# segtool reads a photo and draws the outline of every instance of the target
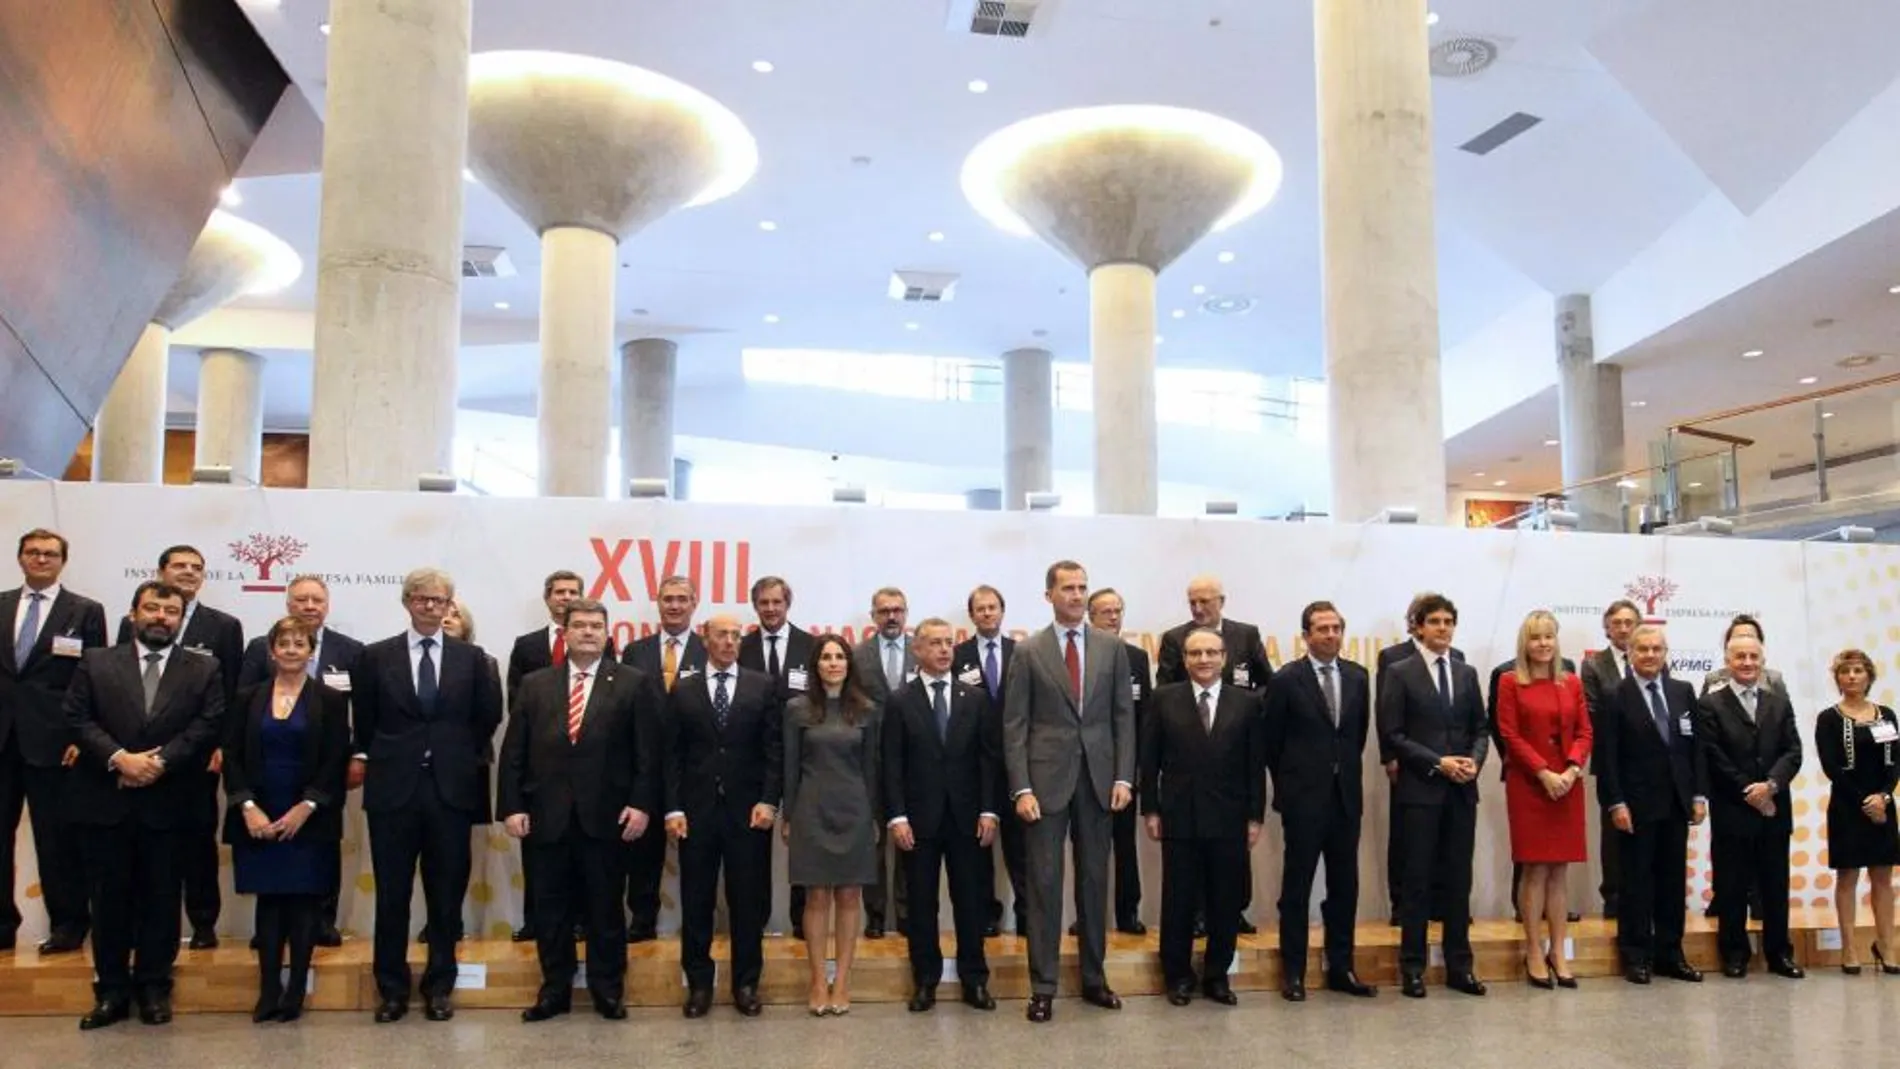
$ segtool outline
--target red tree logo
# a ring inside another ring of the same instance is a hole
[[[289,567],[307,550],[307,543],[292,536],[254,533],[246,538],[229,544],[229,551],[235,559],[256,566],[259,583],[243,585],[242,589],[247,592],[282,592],[287,588],[282,582],[272,583],[272,569],[280,565]]]
[[[1626,596],[1641,603],[1644,607],[1645,618],[1653,618],[1657,616],[1656,608],[1659,603],[1669,601],[1679,590],[1678,585],[1666,577],[1658,575],[1640,576],[1624,588]]]

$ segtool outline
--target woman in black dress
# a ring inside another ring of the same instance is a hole
[[[1884,974],[1900,975],[1900,946],[1895,943],[1892,867],[1900,862],[1900,828],[1896,825],[1895,784],[1900,775],[1900,720],[1892,709],[1874,704],[1866,697],[1877,675],[1870,657],[1858,649],[1848,649],[1835,656],[1831,670],[1843,700],[1818,715],[1814,741],[1824,771],[1832,786],[1827,811],[1828,865],[1836,871],[1835,903],[1842,944],[1843,972],[1855,976],[1861,971],[1855,939],[1859,869],[1867,868],[1876,929],[1873,953]]]
[[[237,893],[257,895],[255,926],[260,973],[260,995],[252,1018],[257,1023],[301,1017],[322,897],[337,884],[349,745],[347,698],[307,674],[315,642],[308,625],[293,617],[273,624],[266,639],[275,671],[270,679],[238,691],[226,725],[223,772],[228,809],[223,836],[232,849]],[[280,978],[286,946],[290,952],[288,984]]]

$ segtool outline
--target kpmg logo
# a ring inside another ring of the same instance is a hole
[[[659,544],[650,539],[621,539],[613,541],[596,537],[589,540],[600,569],[589,588],[589,598],[622,602],[657,600],[660,581],[670,575],[682,575],[690,581],[702,603],[743,605],[750,600],[750,543],[746,541],[700,540],[669,540]],[[625,572],[636,546],[644,596],[636,599]]]
[[[293,536],[252,533],[249,537],[228,543],[229,554],[237,561],[251,565],[257,570],[256,582],[247,582],[242,585],[243,592],[270,592],[281,593],[286,590],[286,581],[282,570],[274,576],[273,571],[281,568],[286,570],[299,559],[308,548],[307,543]]]

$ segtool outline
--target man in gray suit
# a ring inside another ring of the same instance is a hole
[[[1107,986],[1104,966],[1111,812],[1122,810],[1132,802],[1137,746],[1126,647],[1118,637],[1087,627],[1085,616],[1089,579],[1080,563],[1064,560],[1048,567],[1044,592],[1054,611],[1054,624],[1019,644],[1004,687],[1003,750],[1011,797],[1018,817],[1027,825],[1029,960],[1032,992],[1026,1016],[1033,1023],[1049,1022],[1059,979],[1064,845],[1073,835],[1080,931],[1079,946],[1084,1000],[1105,1009],[1120,1009],[1121,999]]]
[[[907,598],[902,589],[884,586],[873,595],[870,609],[876,631],[860,641],[853,651],[857,676],[867,693],[880,707],[917,674],[917,663],[907,630]],[[897,930],[906,931],[908,896],[903,864],[894,863],[888,842],[879,844],[878,882],[864,890],[865,938],[882,940],[886,933],[886,897],[892,898]]]

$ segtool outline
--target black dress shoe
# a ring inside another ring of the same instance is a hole
[[[82,949],[84,944],[84,935],[72,933],[54,933],[38,945],[38,953],[42,955],[52,955],[76,952]]]
[[[735,1009],[742,1015],[748,1017],[758,1017],[762,1011],[762,1005],[755,987],[742,987],[735,990],[733,996]]]
[[[421,944],[426,944],[429,940],[430,930],[428,926],[424,925],[418,932],[416,936],[416,943]]]
[[[219,940],[214,930],[206,928],[198,928],[193,930],[187,945],[188,949],[195,951],[215,949],[219,946]]]
[[[571,1004],[545,999],[538,999],[534,1004],[521,1012],[521,1019],[527,1023],[537,1023],[571,1013]]]
[[[986,923],[984,930],[984,938],[995,938],[1001,935],[1001,929],[997,921],[992,920]]]
[[[580,924],[577,924],[573,927],[572,936],[575,942],[585,942],[589,936],[586,927]]]
[[[886,928],[882,918],[867,923],[863,933],[865,939],[880,940],[886,937]]]
[[[259,951],[259,941],[257,936],[253,935],[248,939],[247,948],[254,952]]]
[[[1656,966],[1653,971],[1657,975],[1690,983],[1701,983],[1703,979],[1703,974],[1682,959]]]
[[[712,994],[709,988],[690,989],[683,1006],[683,1016],[690,1019],[704,1018],[709,1011],[712,1001]]]
[[[1081,933],[1079,923],[1079,921],[1072,921],[1067,928],[1067,935],[1071,937],[1079,937]]]
[[[385,998],[380,1001],[374,1013],[375,1023],[382,1024],[396,1022],[405,1017],[408,1011],[408,1005],[406,1001]]]
[[[511,941],[517,943],[534,942],[538,938],[532,926],[524,925],[511,933]]]
[[[1784,957],[1768,959],[1767,968],[1770,973],[1789,979],[1797,980],[1805,978],[1806,974],[1804,970],[1791,959]]]
[[[1195,940],[1201,940],[1206,938],[1208,933],[1203,919],[1197,918],[1194,924],[1192,938]]]
[[[331,948],[341,947],[343,941],[343,937],[339,929],[332,925],[319,930],[314,941],[316,946]]]
[[[1191,981],[1177,984],[1170,986],[1167,992],[1167,1000],[1172,1006],[1183,1007],[1190,1005],[1193,999],[1193,986]]]
[[[650,927],[641,927],[629,930],[628,941],[631,944],[650,942],[657,940],[657,929]],[[802,931],[802,927],[796,930]]]
[[[1107,1010],[1121,1010],[1122,1002],[1118,995],[1111,989],[1105,986],[1091,988],[1085,987],[1082,992],[1082,1000],[1090,1004]]]
[[[1378,990],[1371,985],[1363,983],[1352,970],[1328,972],[1325,985],[1327,990],[1355,997],[1367,998],[1376,996]]]
[[[1650,967],[1646,965],[1631,965],[1624,968],[1624,977],[1627,983],[1639,985],[1650,985],[1652,978],[1652,972]]]
[[[17,949],[17,933],[10,932],[4,935],[0,935],[0,952],[10,952]]]
[[[1469,972],[1447,977],[1446,986],[1452,989],[1471,996],[1484,996],[1487,991],[1486,985]]]
[[[282,999],[281,992],[266,992],[261,994],[254,1008],[251,1018],[254,1023],[266,1023],[277,1019]]]
[[[1286,1002],[1305,1002],[1307,997],[1306,987],[1303,977],[1288,977],[1283,980],[1281,996]]]
[[[445,1022],[453,1018],[454,1010],[449,996],[444,995],[430,996],[425,999],[423,1015],[426,1020],[434,1022]]]
[[[305,999],[305,995],[301,993],[286,994],[278,1005],[276,1018],[279,1022],[288,1023],[300,1019],[303,1014]]]
[[[1019,937],[1027,937],[1029,930],[1027,915],[1019,913],[1014,916],[1014,934]]]
[[[1123,934],[1135,936],[1144,936],[1149,933],[1147,926],[1138,919],[1131,918],[1117,923],[1117,931]]]
[[[1567,911],[1566,918],[1568,923],[1574,924],[1579,923],[1582,919],[1581,912],[1574,911]]]
[[[962,1001],[967,1005],[975,1009],[983,1011],[994,1011],[997,1003],[990,993],[986,985],[981,983],[963,985]]]
[[[140,1001],[138,1012],[141,1022],[147,1025],[156,1026],[169,1024],[173,1019],[173,1012],[169,995],[158,995]]]
[[[124,1020],[130,1016],[130,1003],[125,999],[102,1000],[90,1011],[79,1019],[79,1027],[83,1032],[105,1028]]]
[[[1029,999],[1026,1012],[1026,1019],[1032,1023],[1046,1023],[1051,1020],[1053,1012],[1053,997],[1048,995],[1036,995],[1032,994]]]
[[[625,1020],[629,1015],[623,999],[615,998],[613,999],[596,999],[594,1005],[596,1014],[605,1020]]]
[[[1203,986],[1203,993],[1206,998],[1217,1003],[1228,1006],[1234,1006],[1238,1004],[1238,999],[1229,982],[1223,978],[1217,980],[1205,982]]]
[[[1418,974],[1406,974],[1401,977],[1401,993],[1408,998],[1422,999],[1426,997],[1426,990],[1423,976]]]
[[[794,939],[800,941],[805,941],[805,935],[802,922],[794,922],[791,927],[791,934]]]
[[[1238,924],[1238,934],[1251,936],[1258,934],[1258,930],[1255,924],[1243,915]]]
[[[916,1013],[927,1012],[933,1009],[937,1000],[935,987],[920,986],[914,992],[907,1004],[907,1009],[911,1012]]]
[[[1722,970],[1723,976],[1729,978],[1745,978],[1747,971],[1747,963],[1742,961],[1732,961],[1723,963]]]

